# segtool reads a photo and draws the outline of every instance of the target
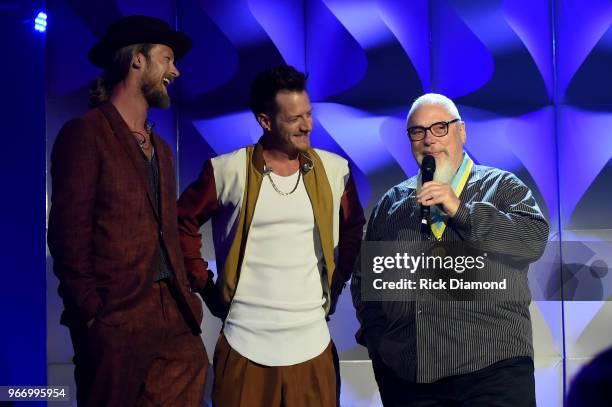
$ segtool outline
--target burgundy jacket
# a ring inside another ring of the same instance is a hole
[[[153,289],[154,274],[159,260],[160,241],[166,246],[169,262],[174,274],[178,302],[189,325],[195,333],[200,333],[202,310],[200,301],[190,290],[184,268],[178,235],[176,204],[176,185],[173,156],[169,147],[158,135],[152,135],[160,169],[159,213],[155,210],[153,193],[150,189],[143,158],[125,122],[112,103],[104,103],[81,117],[67,122],[61,130],[55,142],[51,156],[52,193],[48,232],[48,245],[54,261],[54,271],[60,281],[59,291],[66,307],[61,319],[64,326],[84,322],[94,317],[111,324],[120,324],[133,315],[129,312]]]

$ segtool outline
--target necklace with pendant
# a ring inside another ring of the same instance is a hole
[[[153,126],[148,120],[145,124],[145,128],[146,134],[140,131],[129,129],[135,139],[138,145],[143,151],[147,151],[151,149],[152,145],[150,139],[152,135],[152,130]]]

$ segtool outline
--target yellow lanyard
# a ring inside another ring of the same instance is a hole
[[[465,186],[469,177],[469,175],[473,165],[472,159],[464,152],[462,163],[457,173],[454,177],[451,183],[451,186],[456,196],[459,197]],[[448,216],[442,211],[435,206],[431,206],[431,214],[433,222],[431,224],[431,229],[433,234],[437,240],[440,240],[445,230],[447,222]]]

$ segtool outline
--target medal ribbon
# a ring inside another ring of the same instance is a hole
[[[469,177],[470,172],[473,166],[473,161],[464,151],[462,162],[458,170],[451,183],[451,186],[456,196],[459,197],[465,186]],[[446,227],[448,215],[434,205],[435,206],[431,206],[431,216],[432,220],[431,227],[432,232],[437,240],[441,240],[442,235]]]

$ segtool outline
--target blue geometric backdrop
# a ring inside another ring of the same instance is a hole
[[[106,24],[122,15],[147,14],[161,18],[193,37],[194,48],[178,65],[182,75],[174,86],[173,109],[151,113],[159,131],[175,149],[180,193],[198,174],[205,159],[255,142],[262,132],[248,109],[247,96],[250,82],[258,72],[274,64],[287,63],[309,73],[308,90],[314,109],[313,145],[342,155],[351,161],[362,204],[367,213],[385,190],[416,172],[405,130],[405,116],[412,100],[425,92],[440,92],[454,99],[467,126],[466,148],[475,161],[514,172],[532,189],[551,225],[551,240],[612,240],[610,189],[612,185],[612,80],[608,79],[612,58],[612,4],[607,0],[509,0],[505,1],[449,0],[314,0],[292,1],[254,0],[108,1],[48,0],[50,22],[47,40],[47,123],[48,151],[62,122],[85,111],[88,85],[99,72],[85,59],[89,47],[103,34]],[[532,305],[536,359],[536,380],[539,406],[562,406],[564,384],[581,364],[612,343],[612,329],[608,323],[612,310],[608,302],[537,302]],[[344,294],[330,326],[342,360],[343,406],[375,406],[379,401],[367,355],[352,339],[357,326],[349,296]],[[49,377],[60,381],[70,369],[70,346],[65,329],[56,325],[60,304],[55,294],[56,283],[49,272]],[[207,315],[204,325],[206,347],[211,353],[220,325]],[[599,253],[583,260],[588,263],[611,254]],[[204,253],[211,259],[213,251],[206,237]]]

